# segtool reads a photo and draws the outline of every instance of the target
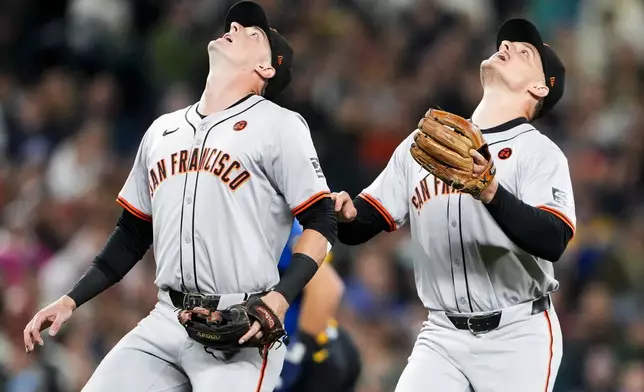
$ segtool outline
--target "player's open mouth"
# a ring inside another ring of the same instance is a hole
[[[231,43],[233,42],[231,35],[227,33],[228,34],[224,34],[224,36],[222,38],[227,41]]]
[[[497,52],[496,55],[498,58],[505,62],[505,61],[509,60],[509,56],[504,52]]]

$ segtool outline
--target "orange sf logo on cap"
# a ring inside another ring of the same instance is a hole
[[[281,65],[283,61],[283,56],[279,55],[277,57],[277,65],[280,66],[281,66]]]

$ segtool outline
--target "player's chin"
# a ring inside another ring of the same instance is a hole
[[[213,40],[209,42],[207,48],[208,52],[213,52],[221,50],[221,43],[219,39],[215,40]]]
[[[500,76],[507,74],[508,70],[507,64],[499,60],[494,58],[484,60],[481,64],[481,67],[480,67],[482,75],[492,75],[492,74]]]
[[[503,69],[507,63],[503,61],[499,58],[496,56],[494,56],[489,58],[482,61],[481,66],[482,69]]]
[[[226,62],[230,62],[234,57],[230,47],[226,45],[222,42],[217,40],[218,41],[211,41],[208,46],[208,53],[211,60],[217,60],[217,62],[225,61]]]

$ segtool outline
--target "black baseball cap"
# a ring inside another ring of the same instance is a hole
[[[293,51],[286,39],[270,26],[267,16],[263,8],[259,4],[252,1],[240,1],[232,6],[228,11],[225,20],[225,31],[229,31],[232,22],[236,22],[245,27],[256,26],[263,30],[268,37],[271,51],[272,60],[272,65],[275,70],[275,74],[268,82],[264,92],[264,96],[269,99],[276,97],[279,94],[287,87],[291,80],[291,76],[293,60]]]
[[[531,44],[536,48],[540,55],[545,77],[545,84],[549,89],[549,93],[544,99],[542,108],[534,118],[540,118],[553,108],[563,95],[565,82],[565,68],[562,61],[550,46],[543,42],[541,35],[535,25],[526,19],[514,18],[504,22],[500,28],[497,35],[497,48],[505,40],[513,42],[525,42]]]

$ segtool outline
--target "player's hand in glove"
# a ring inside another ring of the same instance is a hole
[[[23,332],[25,348],[27,353],[33,351],[35,342],[42,346],[44,343],[40,335],[43,330],[50,328],[49,333],[50,336],[55,336],[58,332],[63,324],[71,317],[72,313],[76,308],[76,303],[69,296],[64,296],[59,299],[38,312],[27,325]]]
[[[470,153],[474,161],[474,167],[473,171],[476,176],[481,175],[485,171],[488,164],[489,160],[484,157],[479,152],[475,150],[471,150]],[[478,198],[478,199],[487,204],[491,201],[496,193],[498,186],[498,182],[494,178],[489,185],[482,191]]]
[[[286,312],[288,308],[288,303],[282,294],[272,291],[261,298],[261,300],[269,309],[274,314],[272,315],[263,312],[261,306],[257,307],[256,309],[264,319],[254,321],[249,331],[239,340],[239,345],[254,340],[258,341],[267,340],[272,340],[273,338],[269,336],[265,336],[268,331],[276,327],[269,325],[276,320],[271,320],[271,316],[277,316],[280,329],[282,328]]]
[[[486,191],[494,181],[496,170],[487,145],[479,128],[475,125],[461,117],[445,111],[430,109],[421,120],[418,125],[418,131],[414,136],[414,141],[411,146],[410,153],[419,165],[441,180],[459,191],[467,193],[485,202],[491,201],[490,191],[495,190],[496,186]]]

